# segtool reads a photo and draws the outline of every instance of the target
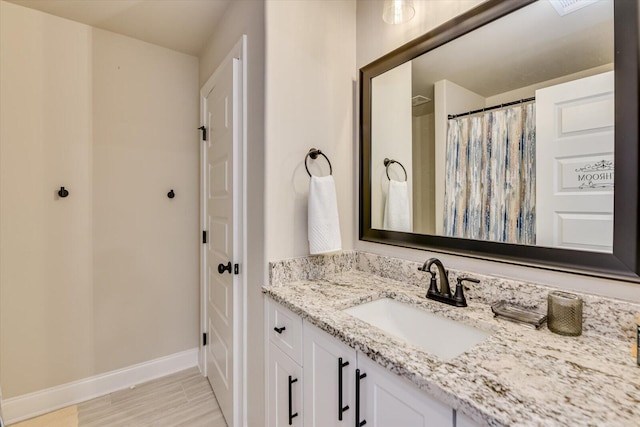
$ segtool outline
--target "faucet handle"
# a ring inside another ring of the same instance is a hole
[[[434,294],[434,293],[438,295],[439,291],[435,274],[429,270],[427,271],[431,274],[430,280],[430,284],[429,288],[428,293]]]
[[[438,287],[437,286],[437,282],[436,278],[435,273],[428,269],[427,268],[427,264],[425,261],[425,263],[422,267],[418,267],[418,270],[429,274],[430,276],[430,284],[428,294],[435,293],[435,294],[439,293]]]
[[[467,305],[466,299],[464,295],[463,285],[462,284],[460,280],[458,280],[453,298],[455,302],[455,306],[460,307],[466,307]]]
[[[474,283],[479,284],[480,282],[480,280],[474,278],[468,277],[458,277],[457,279],[457,283],[461,285],[463,281],[473,282]]]
[[[453,297],[456,306],[461,307],[466,307],[467,305],[466,299],[464,295],[464,288],[462,282],[467,281],[475,283],[479,283],[481,282],[477,279],[466,277],[458,277],[457,280],[456,289]]]

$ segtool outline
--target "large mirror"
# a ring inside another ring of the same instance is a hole
[[[360,233],[363,240],[436,250],[630,280],[638,280],[637,222],[638,70],[638,5],[634,0],[586,0],[574,2],[516,0],[487,2],[361,69],[361,188]]]

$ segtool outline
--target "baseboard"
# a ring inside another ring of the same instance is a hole
[[[2,411],[5,423],[9,424],[17,422],[114,392],[131,386],[190,368],[198,366],[198,347],[188,350],[91,377],[31,393],[7,399],[2,402]]]

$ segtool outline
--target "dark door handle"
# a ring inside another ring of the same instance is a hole
[[[275,330],[278,334],[282,334],[282,332],[287,328],[284,326],[282,327],[274,327],[274,332]]]
[[[288,407],[289,425],[292,425],[293,417],[294,419],[297,415],[298,417],[298,413],[292,414],[293,409],[292,406],[292,384],[298,381],[298,379],[292,379],[292,376],[288,376]]]
[[[338,375],[338,418],[341,422],[343,419],[343,413],[349,409],[349,406],[347,405],[343,407],[342,403],[343,397],[343,368],[349,365],[349,360],[343,363],[343,359],[340,357],[338,360],[338,368],[339,366]]]
[[[360,427],[366,424],[366,420],[360,421],[360,380],[366,378],[366,373],[360,374],[360,370],[356,368],[356,381],[355,385],[356,389],[355,393],[356,395],[355,421],[355,426]]]
[[[224,264],[220,263],[218,266],[218,270],[219,274],[222,274],[226,271],[224,270],[228,271],[229,275],[230,273],[231,275],[232,269],[231,263],[230,260],[226,266]]]

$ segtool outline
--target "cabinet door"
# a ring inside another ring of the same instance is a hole
[[[352,349],[335,338],[305,321],[303,331],[304,375],[305,379],[304,392],[305,426],[310,427],[353,426],[355,406],[354,397],[354,376],[356,361],[356,351]]]
[[[297,426],[300,427],[303,425],[303,410],[302,389],[303,385],[302,368],[289,357],[280,350],[273,343],[269,343],[268,394],[267,398],[269,425],[271,427]]]
[[[456,411],[456,420],[455,427],[478,427],[481,425],[480,424],[476,422],[469,417],[462,413],[463,412]]]
[[[453,409],[420,391],[412,384],[381,367],[358,352],[358,369],[361,375],[366,374],[365,378],[360,378],[360,422],[366,420],[366,425],[374,427],[453,427]]]

